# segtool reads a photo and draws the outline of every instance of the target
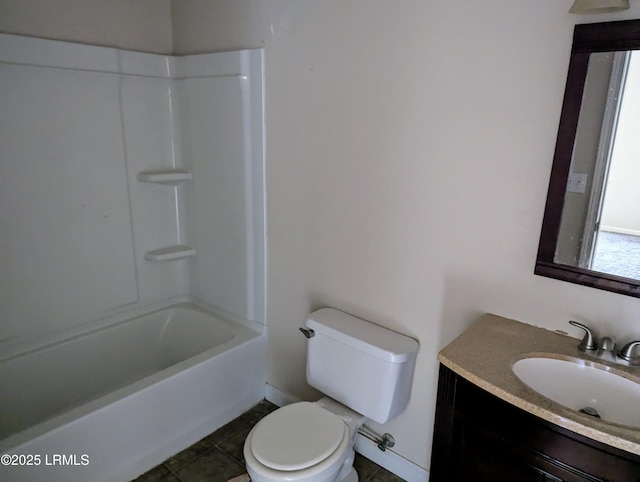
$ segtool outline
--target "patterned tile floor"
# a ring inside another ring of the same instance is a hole
[[[243,447],[244,441],[250,430],[259,420],[278,407],[267,401],[262,401],[250,410],[195,444],[167,460],[136,479],[136,482],[225,482],[246,473],[243,455]],[[359,475],[360,482],[401,482],[402,479],[356,453],[356,459],[354,465]]]

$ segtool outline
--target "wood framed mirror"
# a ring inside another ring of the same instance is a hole
[[[567,80],[535,268],[535,274],[640,298],[640,20],[624,21],[579,25],[575,27]]]

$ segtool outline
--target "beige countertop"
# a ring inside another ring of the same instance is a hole
[[[517,360],[534,356],[571,360],[578,359],[589,365],[605,367],[610,371],[640,383],[640,366],[632,368],[609,364],[603,361],[590,359],[577,349],[578,339],[494,315],[487,314],[443,349],[438,356],[439,361],[457,374],[498,397],[534,415],[579,434],[629,452],[640,455],[640,430],[602,421],[567,408],[542,396],[528,387],[516,377],[511,368]]]

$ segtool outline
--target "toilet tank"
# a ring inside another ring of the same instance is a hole
[[[308,342],[307,367],[307,380],[310,385],[332,398],[373,420],[379,423],[384,423],[403,412],[409,401],[415,362],[419,346],[416,340],[333,308],[323,308],[309,315],[304,325],[315,332]]]

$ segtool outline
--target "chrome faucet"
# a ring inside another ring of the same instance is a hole
[[[617,363],[616,352],[616,344],[615,340],[611,337],[605,337],[600,340],[599,347],[596,352],[595,357],[610,361],[610,362]]]
[[[640,341],[632,341],[623,346],[623,348],[618,352],[618,356],[632,365],[640,365],[640,352],[636,355],[633,354],[634,348],[640,346]]]
[[[585,325],[575,321],[569,321],[569,324],[577,327],[583,329],[585,333],[584,337],[581,342],[578,346],[578,349],[583,352],[595,352],[598,347],[596,339],[594,335],[590,329]]]
[[[603,337],[599,344],[593,332],[584,324],[574,321],[569,321],[570,324],[584,330],[585,334],[582,340],[578,346],[579,350],[592,357],[609,361],[613,363],[629,366],[635,366],[640,365],[640,350],[636,350],[636,355],[633,350],[640,345],[640,341],[632,341],[626,344],[617,352],[615,340],[611,337]]]

